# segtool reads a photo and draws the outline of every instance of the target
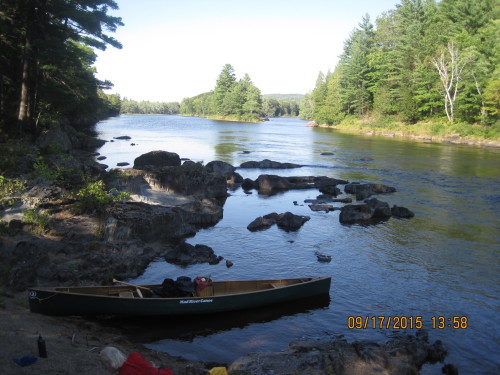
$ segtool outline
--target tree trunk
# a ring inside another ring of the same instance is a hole
[[[23,57],[22,82],[21,83],[21,94],[19,102],[18,116],[19,128],[20,133],[27,130],[31,116],[31,110],[33,107],[32,102],[33,98],[31,94],[33,90],[32,85],[32,78],[34,59],[34,54],[32,42],[33,30],[35,18],[35,9],[28,1],[28,6],[26,20],[26,28],[25,43]]]

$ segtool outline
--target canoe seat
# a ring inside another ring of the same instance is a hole
[[[124,298],[134,298],[133,292],[129,291],[122,291],[124,292],[119,292],[119,297]]]

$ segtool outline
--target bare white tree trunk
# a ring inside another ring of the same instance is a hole
[[[440,54],[431,60],[438,71],[444,91],[445,107],[446,114],[450,123],[454,123],[454,106],[459,90],[460,82],[462,79],[462,73],[469,60],[464,58],[453,42],[450,42],[446,50],[442,50]]]

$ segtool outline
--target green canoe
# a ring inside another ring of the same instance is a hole
[[[315,277],[307,278],[228,281],[212,281],[210,285],[201,290],[196,288],[189,297],[148,297],[148,290],[155,290],[162,285],[148,285],[134,286],[129,284],[124,286],[52,287],[34,287],[28,289],[29,304],[31,312],[53,315],[106,315],[129,316],[176,315],[204,314],[240,310],[285,302],[315,296],[329,294],[331,277]]]

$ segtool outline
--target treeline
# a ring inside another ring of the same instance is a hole
[[[450,123],[456,122],[490,124],[498,120],[500,109],[500,9],[494,0],[402,0],[400,4],[377,19],[375,28],[367,15],[345,42],[343,52],[334,71],[319,75],[314,90],[305,97],[300,116],[324,124],[337,124],[350,116],[396,116],[408,123],[437,118],[443,118]]]
[[[125,98],[121,100],[120,111],[121,114],[151,114],[174,115],[180,113],[180,104],[177,102],[160,102],[140,101],[136,101],[129,99]]]
[[[263,97],[263,112],[266,117],[298,117],[300,113],[300,102],[293,100],[287,101],[283,101],[276,99],[268,97]]]
[[[60,0],[43,1],[33,0],[0,0],[0,138],[15,136],[34,135],[54,123],[69,123],[77,128],[87,128],[100,119],[118,113],[119,108],[115,99],[101,92],[113,85],[109,81],[103,82],[95,78],[95,70],[92,66],[96,59],[93,47],[103,50],[109,45],[121,49],[121,44],[104,31],[114,32],[118,26],[123,25],[120,18],[107,15],[108,9],[118,9],[114,0],[76,0],[72,1]]]
[[[219,75],[214,90],[210,92],[201,94],[195,97],[183,99],[180,106],[180,113],[189,116],[197,116],[212,117],[224,119],[231,119],[243,121],[257,121],[263,117],[262,97],[260,90],[253,84],[248,74],[241,79],[237,81],[234,69],[230,64],[226,64]]]

